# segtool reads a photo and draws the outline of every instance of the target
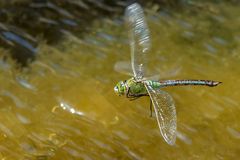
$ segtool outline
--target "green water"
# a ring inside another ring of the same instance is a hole
[[[240,92],[240,70],[239,66],[240,56],[240,7],[229,4],[217,4],[203,3],[193,10],[190,8],[183,11],[167,11],[155,12],[154,8],[146,9],[146,18],[151,32],[152,42],[152,48],[149,57],[148,70],[150,74],[158,74],[161,79],[209,79],[223,82],[219,87],[175,87],[163,89],[173,96],[177,111],[178,134],[175,147],[166,144],[160,134],[155,117],[150,117],[149,104],[149,98],[145,97],[134,101],[130,101],[124,97],[119,97],[114,94],[113,87],[120,80],[128,79],[130,77],[115,71],[114,66],[118,61],[130,61],[130,56],[126,30],[118,17],[112,20],[108,19],[96,20],[90,32],[82,39],[66,34],[64,40],[56,46],[50,46],[42,42],[39,46],[39,54],[37,58],[29,67],[20,71],[15,68],[13,60],[1,61],[0,78],[1,87],[0,92],[0,158],[4,160],[21,159],[53,160],[66,159],[147,159],[237,159],[240,155],[240,106],[239,102]],[[6,50],[0,49],[1,54],[5,54]]]

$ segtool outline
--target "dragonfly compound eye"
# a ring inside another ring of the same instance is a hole
[[[123,82],[124,81],[121,81],[118,83],[117,84],[114,88],[115,93],[120,96],[123,95],[124,95],[125,86]]]
[[[119,91],[118,86],[115,86],[114,88],[114,92],[117,94],[119,94]]]

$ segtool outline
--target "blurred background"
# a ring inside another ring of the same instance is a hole
[[[238,0],[215,1],[201,0],[150,0],[146,1],[118,0],[2,0],[0,4],[0,128],[0,160],[37,160],[82,159],[86,160],[107,159],[172,159],[237,159],[240,155],[240,104],[239,100],[240,80],[240,4]],[[129,67],[130,55],[129,41],[124,20],[124,9],[135,1],[142,5],[151,34],[152,47],[148,59],[148,75],[158,75],[161,80],[172,79],[209,79],[224,82],[220,85],[212,88],[208,87],[188,86],[163,89],[173,96],[177,110],[178,128],[176,145],[170,146],[164,141],[160,134],[155,117],[150,117],[149,98],[145,97],[131,102],[126,97],[117,97],[112,89],[118,81],[130,78],[131,68]]]

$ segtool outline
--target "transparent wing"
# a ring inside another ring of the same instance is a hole
[[[143,67],[146,62],[146,54],[147,52],[150,48],[150,41],[149,30],[144,18],[144,14],[142,9],[140,5],[136,3],[134,3],[126,8],[125,13],[125,20],[128,28],[131,52],[131,63],[134,75],[137,80],[141,80],[144,75]]]
[[[130,61],[117,61],[114,66],[114,70],[120,73],[131,76],[132,78],[134,76],[131,69],[131,65]]]
[[[152,101],[158,124],[161,133],[164,139],[168,144],[173,145],[175,144],[176,136],[177,120],[175,107],[174,102],[171,96],[166,92],[159,89],[154,89],[149,85],[145,84],[145,86]]]
[[[134,76],[131,69],[131,65],[130,61],[117,61],[114,65],[114,70],[118,72],[132,77]],[[144,77],[143,81],[144,80],[153,80],[158,81],[160,78],[161,77],[157,74],[153,75],[155,74],[151,74],[154,76]]]

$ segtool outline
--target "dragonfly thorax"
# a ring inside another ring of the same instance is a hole
[[[133,78],[123,81],[118,82],[116,86],[114,88],[115,93],[119,95],[119,96],[124,95],[133,95],[146,94],[147,92],[143,83],[139,81],[139,82],[134,79],[136,78]]]

